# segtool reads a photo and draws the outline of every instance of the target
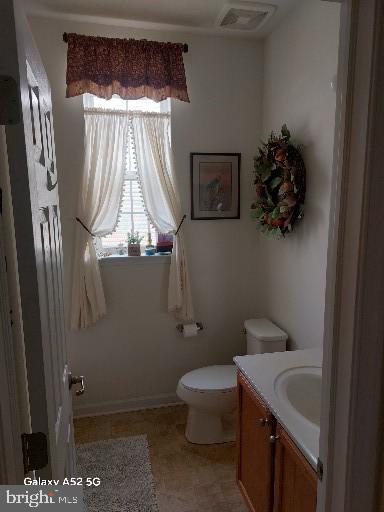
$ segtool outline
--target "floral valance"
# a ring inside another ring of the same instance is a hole
[[[66,97],[72,97],[86,93],[90,93],[102,98],[109,99],[114,93],[125,99],[138,99],[142,97],[147,97],[157,102],[169,98],[175,98],[189,103],[183,58],[183,43],[167,43],[143,40],[110,38],[79,35],[74,33],[64,33],[63,38],[68,44],[66,84]]]

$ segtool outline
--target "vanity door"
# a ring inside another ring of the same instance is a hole
[[[257,395],[243,376],[239,372],[238,377],[238,421],[237,444],[238,455],[237,468],[237,482],[251,512],[272,512],[273,500],[273,463],[274,447],[269,438],[273,434],[275,420],[263,403],[258,399]]]
[[[315,471],[300,452],[280,425],[277,428],[275,461],[274,496],[274,503],[273,512],[316,512],[317,481],[317,476]]]

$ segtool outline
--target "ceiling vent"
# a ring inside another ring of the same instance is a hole
[[[275,10],[275,6],[266,4],[246,2],[235,2],[233,3],[229,3],[224,6],[216,22],[217,25],[226,29],[232,29],[246,31],[252,31],[256,32],[271,17]]]

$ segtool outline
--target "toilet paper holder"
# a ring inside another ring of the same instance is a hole
[[[184,328],[184,324],[180,324],[182,323],[176,325],[176,329],[181,333],[183,333]],[[199,331],[203,330],[203,324],[200,322],[196,322],[196,323],[198,330]]]

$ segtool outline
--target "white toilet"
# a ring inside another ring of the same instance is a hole
[[[235,440],[234,415],[236,407],[236,392],[237,386],[236,377],[237,371],[235,365],[214,365],[194,370],[184,375],[180,380],[177,387],[177,395],[189,406],[187,423],[185,435],[190,442],[197,444],[211,444],[227,442]],[[269,320],[264,318],[246,320],[244,324],[247,338],[247,355],[282,351],[286,351],[287,334]]]

